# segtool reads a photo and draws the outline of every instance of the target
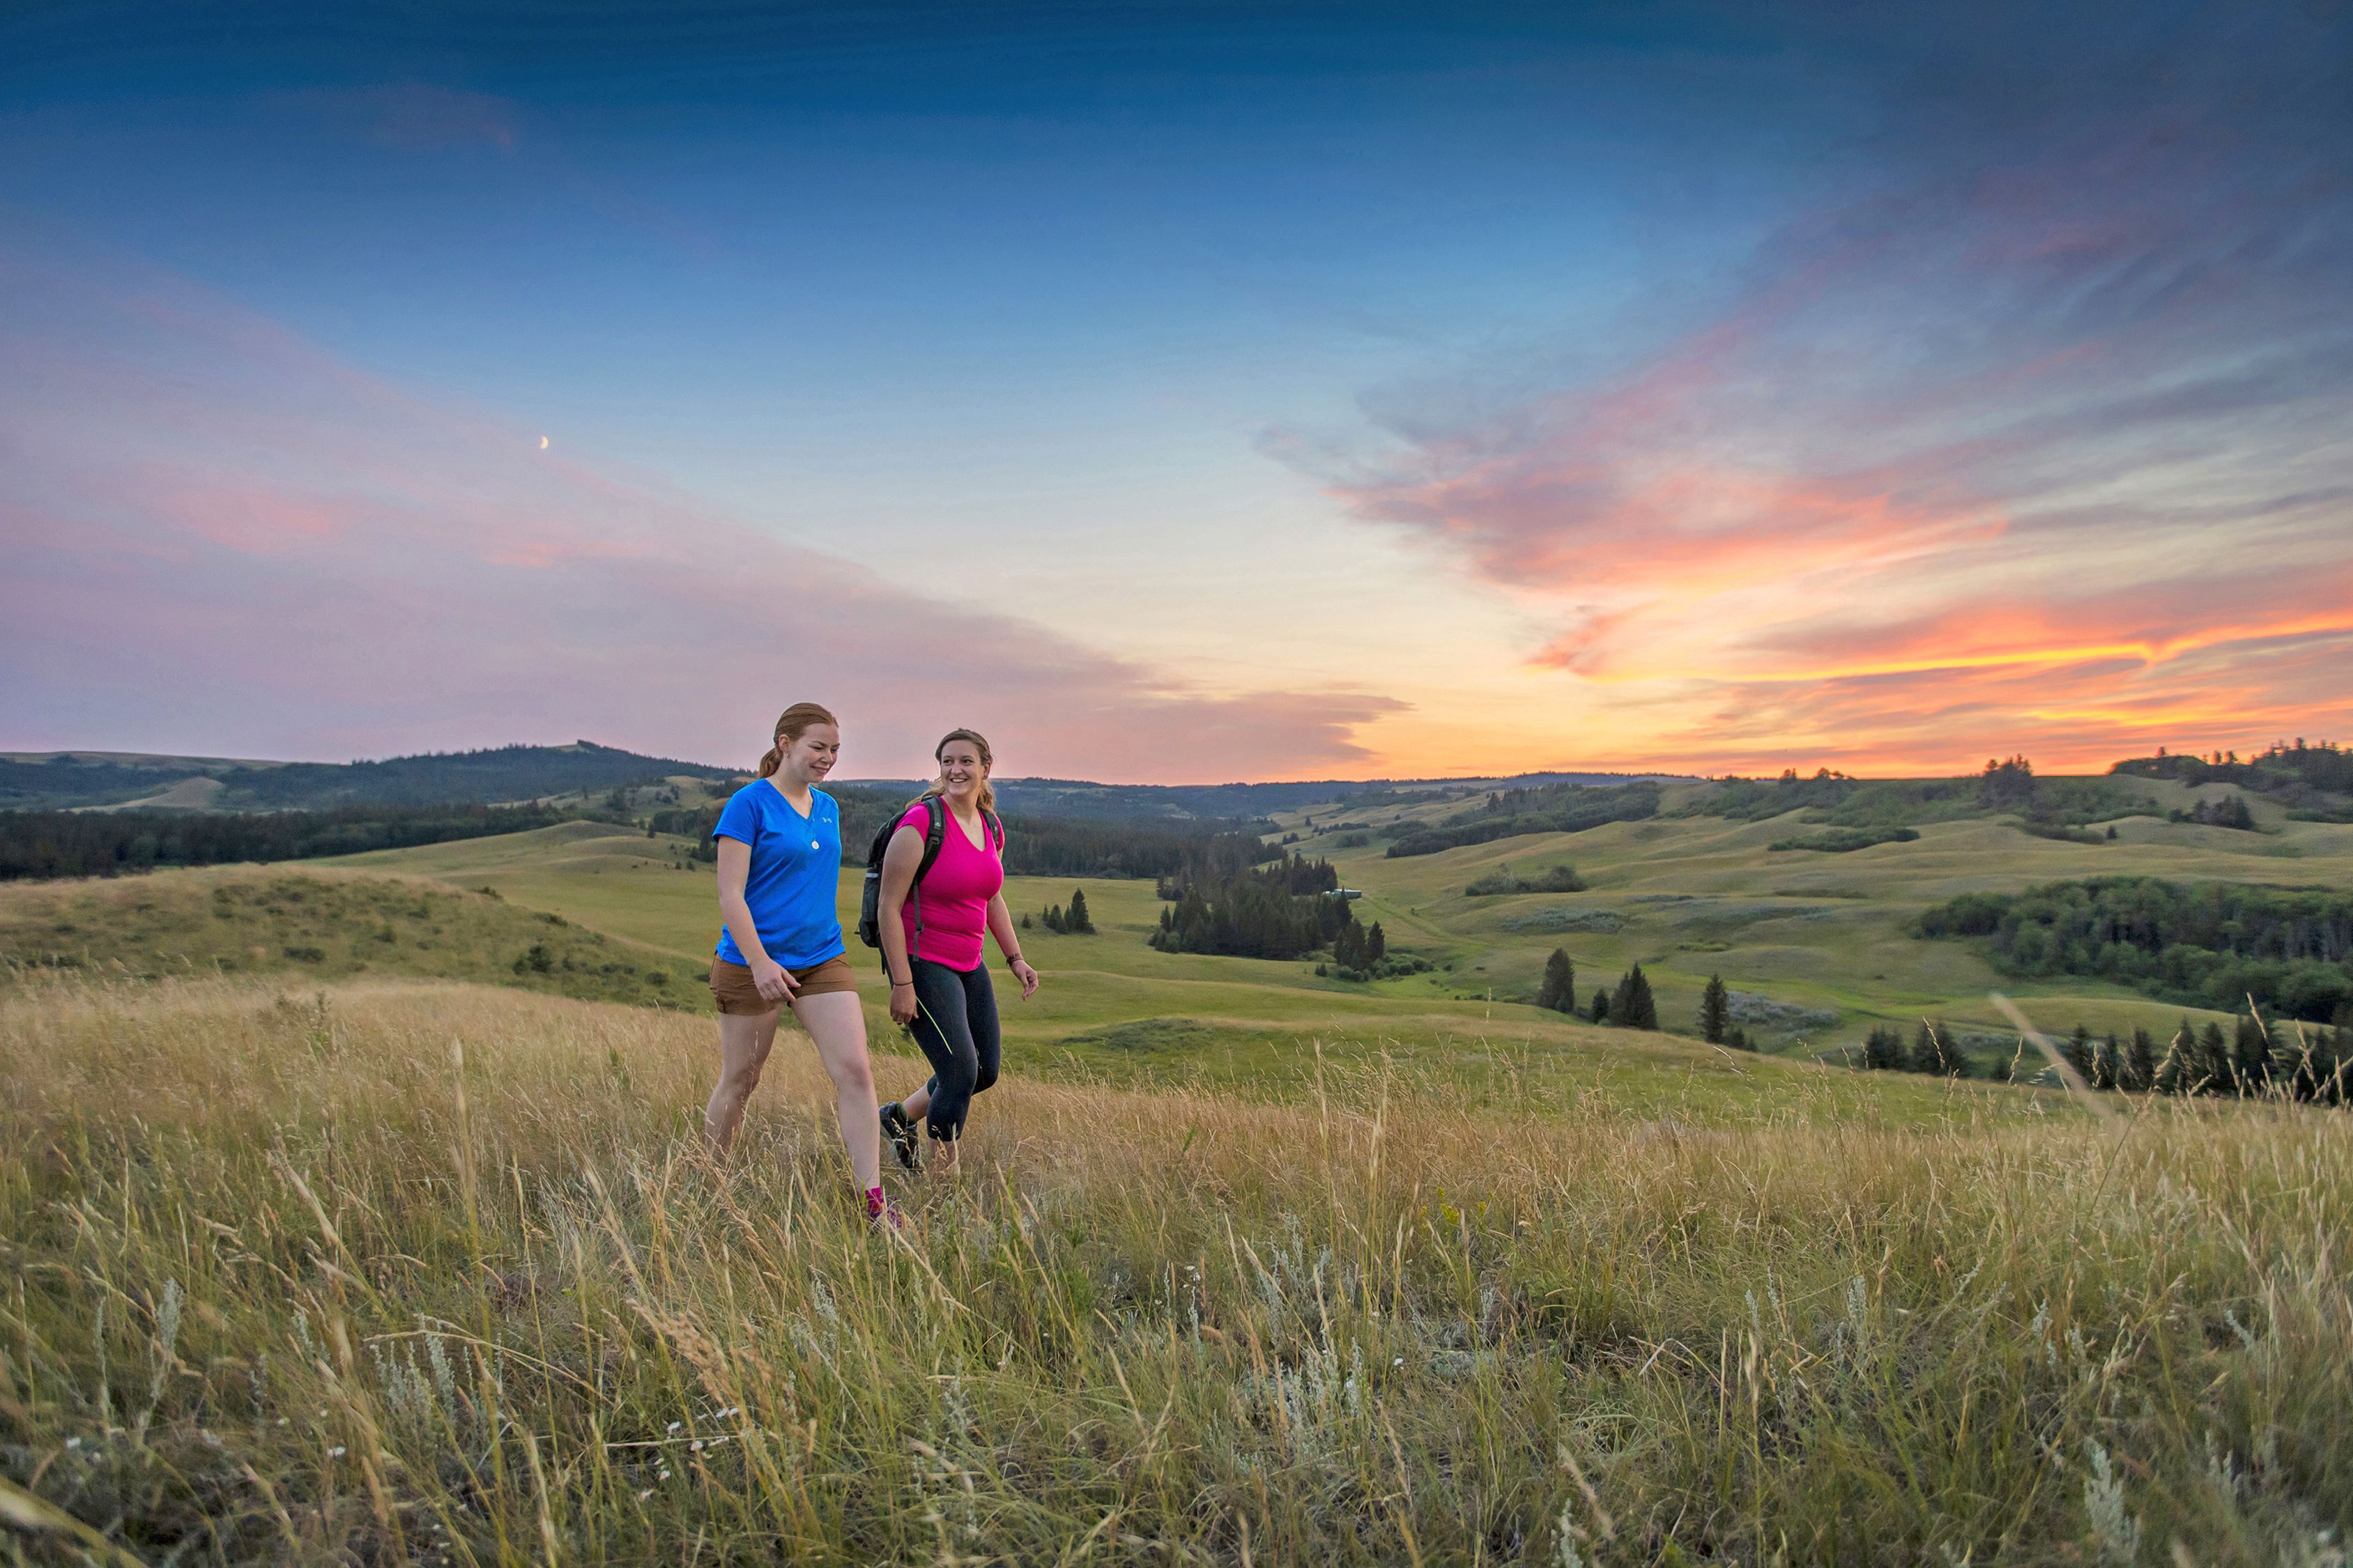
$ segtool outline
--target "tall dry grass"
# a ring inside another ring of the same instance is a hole
[[[1755,1131],[1706,1131],[1586,1108],[1510,1121],[1450,1106],[1442,1084],[1362,1072],[1291,1105],[1010,1080],[982,1101],[964,1184],[908,1190],[917,1224],[902,1241],[868,1228],[848,1196],[816,1065],[786,1036],[729,1170],[706,1163],[694,1136],[712,1054],[708,1023],[459,985],[339,989],[316,1001],[212,984],[110,989],[55,983],[0,999],[0,1194],[9,1282],[0,1301],[0,1457],[12,1550],[62,1562],[113,1545],[164,1561],[1070,1563],[2335,1563],[2353,1510],[2353,1320],[2346,1272],[2353,1121],[2290,1108],[2137,1103],[2116,1134],[2073,1118],[1901,1130],[1797,1117]]]

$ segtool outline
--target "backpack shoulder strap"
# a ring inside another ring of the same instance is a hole
[[[984,808],[982,813],[988,830],[994,840],[997,852],[1001,855],[1005,847],[1006,837],[1002,822],[993,811]]]
[[[921,799],[926,809],[927,820],[923,853],[913,878],[913,882],[920,883],[938,858],[944,843],[946,813],[942,796],[927,795]]]

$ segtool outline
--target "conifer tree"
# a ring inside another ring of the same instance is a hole
[[[2200,1033],[2197,1077],[2192,1079],[2193,1087],[2202,1085],[2203,1093],[2232,1093],[2235,1085],[2229,1047],[2218,1024],[2211,1020]]]
[[[1744,1027],[1735,1024],[1729,1029],[1724,1043],[1731,1049],[1744,1051],[1753,1051],[1757,1048],[1746,1035]]]
[[[1729,1005],[1727,991],[1719,973],[1712,974],[1703,994],[1699,1019],[1704,1039],[1711,1043],[1725,1043],[1729,1021]]]
[[[2252,1014],[2238,1020],[2232,1057],[2240,1091],[2243,1093],[2258,1093],[2268,1083],[2270,1046],[2264,1026],[2257,1016]]]
[[[2119,1087],[2122,1074],[2123,1045],[2115,1032],[2111,1029],[2094,1052],[2094,1074],[2090,1081],[2096,1089],[2114,1089]]]
[[[1367,934],[1367,954],[1370,963],[1378,964],[1386,960],[1386,938],[1381,925],[1377,921],[1372,924]]]
[[[1867,1034],[1863,1048],[1863,1067],[1870,1070],[1899,1070],[1903,1065],[1903,1046],[1900,1035],[1894,1029],[1883,1026],[1874,1026]]]
[[[2153,1036],[2144,1027],[2136,1027],[2125,1053],[2119,1087],[2133,1092],[2148,1092],[2157,1087],[2157,1067]]]
[[[2070,1067],[2087,1085],[2092,1081],[2094,1070],[2094,1048],[2088,1026],[2079,1021],[2068,1041],[2062,1046],[2061,1052]]]
[[[1927,1021],[1924,1018],[1915,1031],[1908,1057],[1905,1064],[1905,1069],[1916,1073],[1933,1076],[1940,1074],[1941,1054],[1936,1038]]]
[[[1549,956],[1535,1004],[1541,1008],[1573,1014],[1576,1009],[1574,988],[1574,965],[1565,949],[1556,948]]]
[[[2156,1092],[2168,1095],[2186,1095],[2195,1079],[2194,1065],[2198,1052],[2196,1029],[2185,1015],[2158,1064],[2151,1086]]]
[[[1095,934],[1095,929],[1092,922],[1082,889],[1074,889],[1072,898],[1066,912],[1064,930],[1074,934]]]
[[[1638,963],[1625,973],[1611,999],[1610,1015],[1613,1021],[1622,1026],[1656,1030],[1659,1026],[1655,1001],[1649,984]]]
[[[1598,985],[1593,993],[1591,1004],[1591,1020],[1595,1025],[1611,1022],[1609,989],[1605,985]]]

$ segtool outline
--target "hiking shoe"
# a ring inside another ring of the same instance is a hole
[[[899,1102],[892,1101],[880,1107],[881,1131],[902,1169],[912,1173],[921,1170],[917,1125],[905,1116]]]
[[[886,1198],[880,1206],[870,1210],[868,1216],[870,1226],[872,1230],[904,1234],[909,1224],[905,1212],[898,1205]]]

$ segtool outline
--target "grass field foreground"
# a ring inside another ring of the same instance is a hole
[[[2073,1115],[1901,1127],[1793,1119],[1743,1131],[1588,1108],[1504,1120],[1380,1068],[1337,1073],[1305,1104],[1011,1079],[985,1100],[964,1184],[907,1187],[914,1226],[898,1239],[856,1217],[807,1054],[781,1047],[732,1170],[708,1165],[692,1133],[710,1065],[707,1020],[455,984],[349,983],[301,1001],[238,979],[115,985],[37,978],[0,996],[1,1473],[16,1545],[38,1559],[505,1562],[1927,1563],[2334,1562],[2353,1512],[2353,1321],[2346,1279],[2353,1122],[2285,1107],[2131,1102],[2116,1131]]]

